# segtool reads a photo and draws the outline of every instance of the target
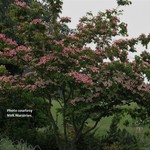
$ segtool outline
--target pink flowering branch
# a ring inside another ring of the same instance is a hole
[[[70,72],[69,75],[69,76],[73,77],[76,81],[80,83],[84,83],[92,85],[93,83],[92,78],[90,74],[85,74],[79,73],[75,71],[74,72]]]
[[[20,0],[15,0],[15,4],[18,6],[22,7],[23,8],[29,8],[29,6],[24,2],[18,1]]]

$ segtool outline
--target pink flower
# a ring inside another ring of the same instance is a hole
[[[71,18],[69,17],[62,17],[60,18],[62,22],[71,22]]]
[[[98,50],[93,51],[96,52],[94,53],[98,55],[102,53]]]
[[[68,38],[77,40],[79,38],[73,35],[69,35]]]
[[[0,40],[1,38],[4,42],[6,39],[5,34],[0,34]]]
[[[108,31],[105,29],[101,29],[100,32],[102,33],[106,33]]]
[[[117,34],[117,30],[113,29],[115,30],[112,30],[112,35],[116,35]]]
[[[80,59],[89,59],[90,60],[91,59],[90,56],[84,55],[83,56],[79,56]]]
[[[0,81],[2,82],[6,82],[10,83],[12,80],[13,82],[12,77],[13,76],[0,76]]]
[[[17,52],[22,51],[27,52],[31,51],[31,47],[27,47],[23,45],[19,46],[16,48],[16,50]]]
[[[81,23],[80,22],[77,26],[77,27],[79,30],[83,30],[84,28],[83,24]]]
[[[80,19],[87,19],[87,16],[84,16]]]
[[[35,91],[36,89],[36,85],[31,85],[30,89],[31,91]]]
[[[89,47],[85,47],[81,50],[85,51],[83,50],[87,51],[87,50],[91,51],[93,50]]]
[[[29,6],[24,2],[23,2],[16,0],[15,3],[16,5],[24,8],[29,8]]]
[[[15,50],[11,50],[7,52],[4,54],[8,56],[12,56],[16,55],[16,51]]]
[[[6,38],[5,34],[0,34],[0,40],[7,43],[7,44],[17,46],[18,45],[17,42],[12,40],[13,39],[7,38]]]
[[[39,64],[42,65],[40,64],[45,64],[48,60],[49,59],[45,56],[41,58]]]
[[[60,45],[63,46],[63,41],[61,40],[59,41],[54,41],[56,45]]]
[[[44,25],[42,21],[42,19],[35,19],[30,23],[33,24],[39,24]]]
[[[31,61],[32,60],[32,56],[28,55],[25,55],[24,58],[25,61]]]
[[[62,53],[62,56],[69,58],[69,57],[68,53]]]
[[[3,55],[3,52],[0,51],[0,55]]]
[[[36,65],[40,65],[45,64],[50,60],[54,59],[55,57],[52,55],[46,55],[48,56],[44,56],[40,58],[40,62]]]
[[[72,76],[74,78],[76,78],[74,79],[78,82],[81,82],[89,84],[91,84],[92,86],[93,82],[91,78],[91,75],[89,74],[82,74],[75,71],[76,72],[71,72],[70,71],[69,76]]]
[[[99,72],[99,68],[95,67],[96,66],[92,66],[89,68],[93,71],[91,72]]]
[[[11,45],[13,45],[17,46],[17,42],[12,40],[12,39],[7,38],[5,42]]]
[[[65,54],[67,52],[69,52],[73,54],[75,54],[75,53],[73,49],[69,47],[65,47],[64,50]]]

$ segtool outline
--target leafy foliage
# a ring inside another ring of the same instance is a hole
[[[47,1],[44,3],[34,1],[28,4],[20,1],[16,1],[11,6],[8,12],[8,16],[12,19],[13,29],[16,39],[3,33],[0,34],[0,61],[4,64],[11,64],[18,67],[23,70],[29,69],[29,71],[19,75],[7,73],[3,71],[4,74],[0,76],[0,93],[6,100],[8,93],[15,93],[18,91],[22,91],[26,93],[30,93],[36,97],[40,97],[45,104],[44,108],[55,136],[56,142],[59,149],[68,149],[68,146],[75,150],[81,138],[85,136],[93,130],[95,129],[102,117],[109,116],[120,111],[118,106],[134,102],[142,105],[146,102],[147,104],[150,97],[150,84],[145,81],[145,76],[149,81],[149,54],[146,50],[140,55],[135,57],[135,61],[129,61],[128,57],[130,52],[136,52],[135,45],[140,42],[144,47],[148,45],[150,36],[143,35],[143,34],[136,38],[130,39],[123,38],[118,40],[113,40],[115,36],[120,36],[124,37],[128,36],[127,29],[127,24],[119,20],[120,10],[116,9],[100,12],[95,16],[91,13],[87,13],[87,15],[81,18],[77,27],[73,32],[67,28],[67,23],[71,21],[69,17],[63,17],[59,18],[62,2],[60,1]],[[52,113],[52,101],[54,100],[58,101],[63,120],[63,136],[61,133]],[[129,5],[130,1],[117,1],[119,5]],[[92,127],[87,127],[88,119],[92,119],[94,123]],[[91,43],[95,43],[96,47],[92,48],[86,46]],[[69,134],[69,125],[72,129],[72,135]]]
[[[19,150],[17,149],[22,150],[33,150],[35,149],[31,146],[26,144],[27,143],[23,143],[19,141],[18,140],[18,144],[15,145],[12,141],[7,138],[3,138],[1,139],[0,140],[0,149],[7,150]]]
[[[110,126],[110,128],[107,135],[102,138],[101,143],[101,148],[102,146],[104,150],[106,149],[106,150],[110,148],[111,149],[115,148],[115,146],[117,150],[138,150],[139,146],[138,148],[138,141],[135,136],[128,132],[126,129],[120,130],[118,127],[119,122],[121,118],[119,117],[121,116],[115,115]]]

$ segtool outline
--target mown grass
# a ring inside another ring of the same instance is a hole
[[[150,147],[150,138],[149,134],[147,137],[146,132],[148,135],[148,133],[150,129],[149,125],[137,125],[135,126],[132,124],[138,120],[132,119],[130,115],[126,114],[124,114],[121,119],[118,127],[121,129],[125,129],[124,128],[131,133],[136,136],[143,145]],[[96,135],[101,136],[105,135],[109,129],[113,116],[109,116],[111,117],[106,117],[102,119],[101,120],[98,125],[97,128]],[[57,101],[53,101],[53,109],[52,107],[53,114],[56,119],[61,130],[63,130],[62,123],[62,118],[61,114],[58,114],[56,113],[58,108],[60,108],[59,103]],[[122,106],[125,108],[134,108],[138,106],[134,103],[132,103],[129,107],[128,105]],[[88,124],[89,127],[93,125],[94,122],[90,120],[89,119]],[[126,120],[127,121],[130,123],[127,125],[125,125]]]

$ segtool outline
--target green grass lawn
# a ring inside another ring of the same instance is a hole
[[[145,143],[145,146],[147,143],[149,148],[150,146],[150,141],[149,137],[145,137],[145,132],[148,132],[150,129],[148,125],[140,126],[133,126],[132,123],[133,123],[137,120],[132,119],[130,115],[124,114],[124,115],[121,120],[119,124],[119,128],[121,129],[125,129],[124,128],[131,133],[138,137],[139,137],[140,140]],[[106,117],[102,119],[101,120],[98,125],[97,128],[96,134],[99,136],[102,136],[106,134],[109,129],[113,116],[109,116],[111,117]],[[53,101],[53,109],[52,107],[53,114],[56,119],[61,130],[63,130],[62,125],[62,116],[60,114],[57,116],[56,117],[56,112],[57,108],[59,108],[60,107],[58,102],[57,101]],[[125,107],[129,107],[133,108],[138,106],[134,103],[129,106],[123,106]],[[94,122],[91,120],[88,121],[88,126],[92,126]],[[129,121],[129,125],[127,126],[124,125],[124,122],[128,120]]]
[[[124,115],[121,120],[119,126],[119,128],[127,128],[130,132],[134,132],[134,130],[139,126],[134,126],[131,124],[137,121],[130,117],[132,116],[125,114]],[[102,119],[101,120],[99,124],[98,125],[98,129],[99,127],[98,131],[100,135],[104,133],[106,133],[107,129],[108,130],[111,123],[111,121],[113,117],[114,116],[109,116],[111,117],[106,117]],[[58,108],[60,108],[59,103],[57,101],[53,101],[53,105],[52,109],[53,115],[55,119],[57,118],[58,124],[61,125],[62,125],[62,118],[61,113],[60,115],[59,113],[57,117],[57,113],[56,114]],[[122,107],[130,108],[128,107],[133,108],[138,106],[134,103],[133,103],[129,106],[126,105]],[[92,126],[94,122],[90,120],[89,119],[88,125],[91,126]],[[128,120],[130,124],[128,125],[130,126],[125,126],[124,123],[126,121]],[[146,124],[144,127],[140,126],[142,128],[146,127],[147,128]]]

